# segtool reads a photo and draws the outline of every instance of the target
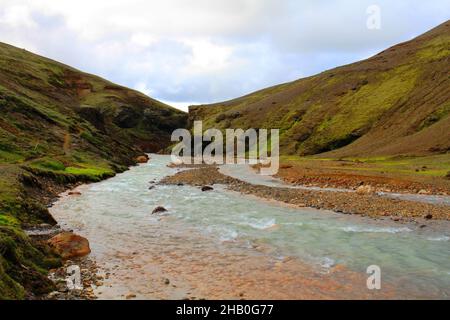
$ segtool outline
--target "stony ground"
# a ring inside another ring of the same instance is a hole
[[[103,285],[103,277],[97,274],[97,266],[95,262],[87,257],[71,260],[67,260],[61,268],[50,271],[49,278],[55,282],[57,290],[56,290],[41,298],[47,300],[93,300],[97,299],[94,293],[95,288]],[[82,283],[82,289],[80,290],[74,289],[70,291],[66,281],[67,275],[67,271],[70,266],[77,266],[80,268],[80,272]]]
[[[47,300],[93,300],[97,298],[94,293],[95,288],[103,285],[103,276],[99,275],[97,266],[95,262],[87,256],[69,259],[63,262],[63,265],[58,268],[50,270],[48,277],[55,285],[55,290],[47,294],[38,296],[30,297],[30,299]],[[42,224],[26,230],[26,232],[30,237],[34,243],[46,243],[52,237],[65,231],[71,231],[62,229],[57,225],[53,226],[48,224]],[[80,271],[80,276],[82,289],[78,290],[76,289],[70,290],[67,284],[68,272],[68,268],[72,266],[78,266]]]
[[[164,178],[160,183],[165,184],[186,184],[196,186],[201,186],[219,184],[224,184],[230,190],[267,199],[279,201],[301,207],[308,207],[331,210],[345,214],[356,214],[374,217],[390,217],[397,221],[405,219],[409,220],[450,220],[450,211],[448,207],[416,202],[407,201],[380,197],[374,194],[361,194],[346,192],[337,192],[317,191],[283,188],[270,187],[250,184],[221,174],[216,166],[200,166],[199,168],[182,171],[172,176]]]

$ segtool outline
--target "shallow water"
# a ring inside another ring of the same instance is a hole
[[[355,192],[355,190],[342,188],[331,188],[308,186],[296,185],[288,184],[281,180],[281,179],[270,176],[266,176],[260,175],[248,165],[222,165],[219,170],[222,173],[252,184],[263,185],[271,187],[278,187],[317,191],[344,192]],[[450,196],[442,195],[435,195],[413,194],[403,193],[381,192],[377,192],[379,196],[396,199],[428,203],[442,205],[450,206]]]
[[[245,197],[218,186],[210,193],[188,186],[158,186],[148,191],[149,181],[158,180],[178,170],[165,167],[171,161],[168,156],[151,155],[151,161],[103,182],[79,187],[82,195],[64,197],[51,208],[51,212],[61,225],[87,237],[91,241],[92,255],[106,272],[111,273],[104,286],[97,289],[100,298],[119,299],[132,291],[138,298],[153,299],[180,299],[189,296],[212,298],[253,298],[393,298],[448,298],[450,293],[450,225],[446,222],[434,223],[423,229],[414,224],[408,225],[382,220],[336,214],[330,211],[291,207],[250,197]],[[382,271],[382,291],[374,293],[366,289],[366,268],[370,265],[379,265]],[[160,204],[169,210],[165,215],[151,215],[151,211]]]

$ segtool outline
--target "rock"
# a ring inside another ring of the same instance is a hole
[[[47,295],[47,299],[52,300],[58,298],[58,297],[60,293],[58,291],[54,291],[52,292]]]
[[[136,295],[134,294],[128,294],[126,297],[127,300],[134,298],[136,298]]]
[[[161,206],[159,206],[155,208],[152,212],[152,214],[155,214],[163,212],[167,212],[168,210]]]
[[[214,190],[214,188],[209,186],[203,186],[201,189],[202,192],[205,192]]]
[[[374,193],[375,191],[375,190],[372,186],[368,185],[362,185],[356,189],[356,193],[360,195],[369,195]]]
[[[429,215],[425,215],[424,217],[426,220],[430,220],[433,219],[433,215],[431,214],[427,214]]]
[[[143,164],[148,162],[149,161],[149,157],[146,155],[140,155],[142,156],[138,156],[136,159],[136,162],[139,163]]]
[[[77,196],[81,195],[81,192],[75,191],[71,191],[67,194],[70,195],[77,195]]]
[[[425,195],[430,193],[426,190],[423,189],[419,191],[418,194],[421,195]]]
[[[150,190],[151,190],[155,188],[155,186],[151,186],[147,189]]]
[[[47,223],[41,223],[40,225],[39,223],[39,228],[45,229],[52,228],[53,226]]]
[[[165,280],[164,278],[164,283],[165,285],[169,285],[170,284],[170,280],[166,278]]]
[[[55,249],[56,252],[64,259],[68,259],[76,257],[80,257],[88,255],[91,252],[89,244],[89,241],[85,238],[70,232],[63,232],[48,240],[48,244]]]
[[[177,186],[184,186],[184,184],[182,183],[177,183]]]

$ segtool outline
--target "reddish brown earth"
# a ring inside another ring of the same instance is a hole
[[[356,189],[362,185],[369,185],[373,187],[378,191],[391,192],[414,193],[437,194],[447,195],[450,194],[450,180],[438,177],[423,177],[410,175],[404,176],[397,175],[390,173],[389,174],[378,172],[358,172],[358,168],[355,164],[355,170],[349,169],[342,170],[338,169],[331,169],[323,166],[315,165],[309,163],[306,165],[292,164],[280,166],[277,176],[286,182],[296,185],[298,185],[352,189]]]

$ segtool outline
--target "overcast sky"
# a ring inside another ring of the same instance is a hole
[[[271,85],[289,81],[320,72],[333,67],[366,58],[391,45],[408,40],[449,19],[450,15],[450,0],[375,1],[355,0],[129,0],[0,0],[0,41],[5,42],[60,61],[90,73],[96,74],[115,82],[141,91],[155,98],[184,109],[190,104],[207,103],[231,99]],[[376,4],[381,10],[381,29],[367,28],[368,8]]]

